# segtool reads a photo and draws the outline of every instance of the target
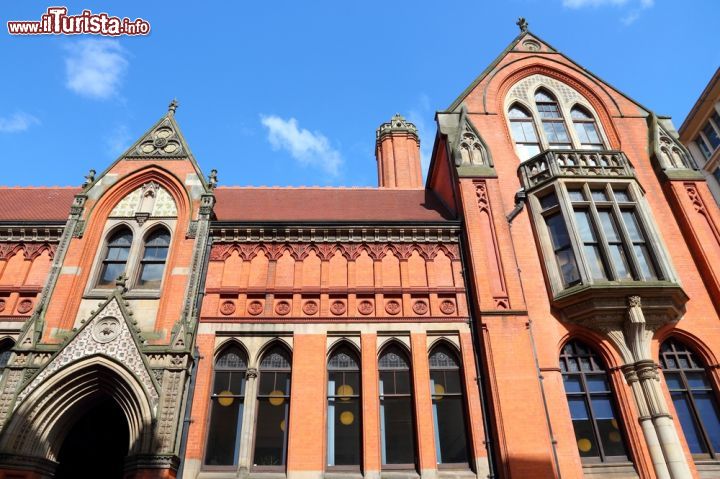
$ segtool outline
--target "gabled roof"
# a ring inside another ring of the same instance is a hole
[[[81,189],[77,187],[0,187],[0,222],[7,222],[15,221],[20,222],[66,221],[69,215],[71,206],[75,195],[80,193]]]
[[[262,223],[267,222],[299,223],[308,222],[321,223],[384,222],[442,222],[454,219],[434,193],[428,190],[418,189],[340,188],[310,188],[220,187],[215,190],[216,202],[214,209],[217,221]]]
[[[559,55],[584,72],[588,75],[593,77],[600,82],[610,87],[636,105],[647,112],[652,111],[640,103],[591,72],[575,61],[553,47],[547,42],[528,30],[522,30],[520,34],[512,40],[508,46],[497,56],[479,76],[474,79],[471,83],[451,104],[444,112],[451,112],[457,110],[461,105],[463,101],[477,85],[483,81],[495,68],[502,60],[507,55],[513,51],[523,52],[529,55],[537,54],[538,52],[522,50],[517,47],[523,41],[530,39],[540,43],[546,47],[547,51],[543,52],[545,54],[550,53]]]

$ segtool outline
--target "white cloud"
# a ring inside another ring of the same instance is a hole
[[[635,22],[640,16],[642,11],[650,8],[654,6],[654,0],[562,0],[563,7],[573,9],[579,9],[589,7],[595,7],[593,8],[608,6],[623,8],[627,13],[620,18],[621,23],[627,26]]]
[[[341,154],[331,146],[329,140],[319,132],[312,132],[306,129],[299,128],[297,120],[293,118],[286,120],[274,115],[261,115],[261,122],[268,130],[268,140],[275,150],[283,149],[287,151],[304,166],[312,166],[320,168],[332,176],[338,176],[340,168],[343,162]]]
[[[25,131],[33,125],[40,124],[40,121],[35,117],[29,114],[22,112],[17,112],[7,117],[0,117],[0,133],[13,133]]]
[[[103,39],[83,39],[66,46],[69,55],[65,58],[66,74],[66,87],[80,95],[95,99],[106,99],[116,95],[129,64],[126,51],[117,40]]]

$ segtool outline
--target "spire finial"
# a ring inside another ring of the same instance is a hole
[[[173,114],[174,114],[179,105],[178,101],[174,98],[170,103],[168,107],[168,111]]]
[[[524,17],[519,17],[517,23],[516,21],[516,25],[520,28],[521,33],[524,33],[528,31],[528,23]]]

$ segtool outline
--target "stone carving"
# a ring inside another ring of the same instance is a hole
[[[262,302],[257,300],[253,300],[255,301],[252,301],[248,304],[247,309],[248,313],[254,316],[258,315],[263,312],[264,308],[264,306]]]
[[[490,164],[488,152],[479,135],[469,122],[466,119],[456,145],[454,155],[456,166],[489,166]]]
[[[33,301],[29,299],[24,299],[19,302],[19,303],[17,307],[17,312],[21,314],[25,314],[31,311],[33,306]]]
[[[445,314],[448,315],[455,313],[456,308],[454,302],[450,300],[445,300],[441,302],[440,307],[440,311]]]
[[[284,316],[288,314],[291,310],[291,306],[289,302],[284,300],[283,301],[279,301],[275,306],[275,313],[281,316]]]
[[[0,299],[0,312],[4,311],[6,307],[6,300],[4,299]]]
[[[120,333],[120,323],[118,319],[114,317],[106,317],[96,321],[91,330],[92,337],[99,343],[107,343],[117,338]]]
[[[310,300],[305,302],[302,308],[303,312],[307,315],[314,315],[318,312],[319,308],[317,302],[313,300]]]
[[[134,190],[123,198],[113,209],[110,214],[110,217],[122,217],[126,218],[137,217],[139,222],[144,215],[144,220],[148,217],[177,217],[177,207],[173,198],[170,194],[164,187],[153,181],[151,181]]]
[[[540,43],[534,40],[527,40],[522,43],[522,46],[528,51],[537,52],[535,51],[540,51],[541,47]]]
[[[516,24],[519,28],[521,33],[527,33],[529,24],[528,23],[524,17],[519,17],[517,22],[516,23]]]
[[[165,118],[155,129],[138,142],[138,144],[126,152],[124,156],[131,157],[175,157],[184,156],[185,154],[181,140],[172,122],[169,118]]]
[[[96,354],[102,354],[118,362],[128,369],[135,375],[146,390],[153,403],[157,404],[159,395],[155,385],[126,321],[117,319],[118,331],[113,340],[102,342],[98,341],[95,337],[96,324],[107,318],[122,318],[122,312],[116,297],[113,297],[90,323],[85,325],[52,360],[40,372],[18,395],[15,407],[17,408],[28,395],[50,376],[76,360]]]
[[[374,306],[372,301],[368,300],[363,300],[358,303],[358,311],[363,315],[367,315],[371,314],[374,310]]]
[[[0,260],[8,260],[20,251],[22,250],[24,259],[32,261],[39,256],[45,251],[48,251],[49,258],[53,259],[58,245],[45,242],[40,243],[24,242],[8,242],[6,243],[0,243]]]
[[[429,308],[427,302],[423,300],[417,300],[413,305],[413,310],[416,314],[421,315],[423,315],[427,313]]]
[[[335,315],[340,315],[344,314],[346,310],[346,306],[344,302],[340,300],[336,300],[338,301],[333,301],[330,307],[330,311]]]
[[[393,315],[397,315],[401,310],[402,309],[400,303],[396,300],[390,300],[386,302],[385,309],[388,314]]]
[[[221,314],[225,315],[229,315],[233,314],[236,310],[235,302],[228,300],[226,301],[225,301],[221,304],[220,309]]]

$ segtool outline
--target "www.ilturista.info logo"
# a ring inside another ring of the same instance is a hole
[[[67,15],[68,8],[59,6],[48,8],[46,13],[42,15],[40,21],[7,21],[9,35],[31,35],[64,34],[70,35],[81,34],[92,34],[108,36],[133,35],[148,35],[150,31],[150,23],[141,18],[133,20],[111,16],[106,13],[93,13],[89,10],[84,10],[78,15]]]

